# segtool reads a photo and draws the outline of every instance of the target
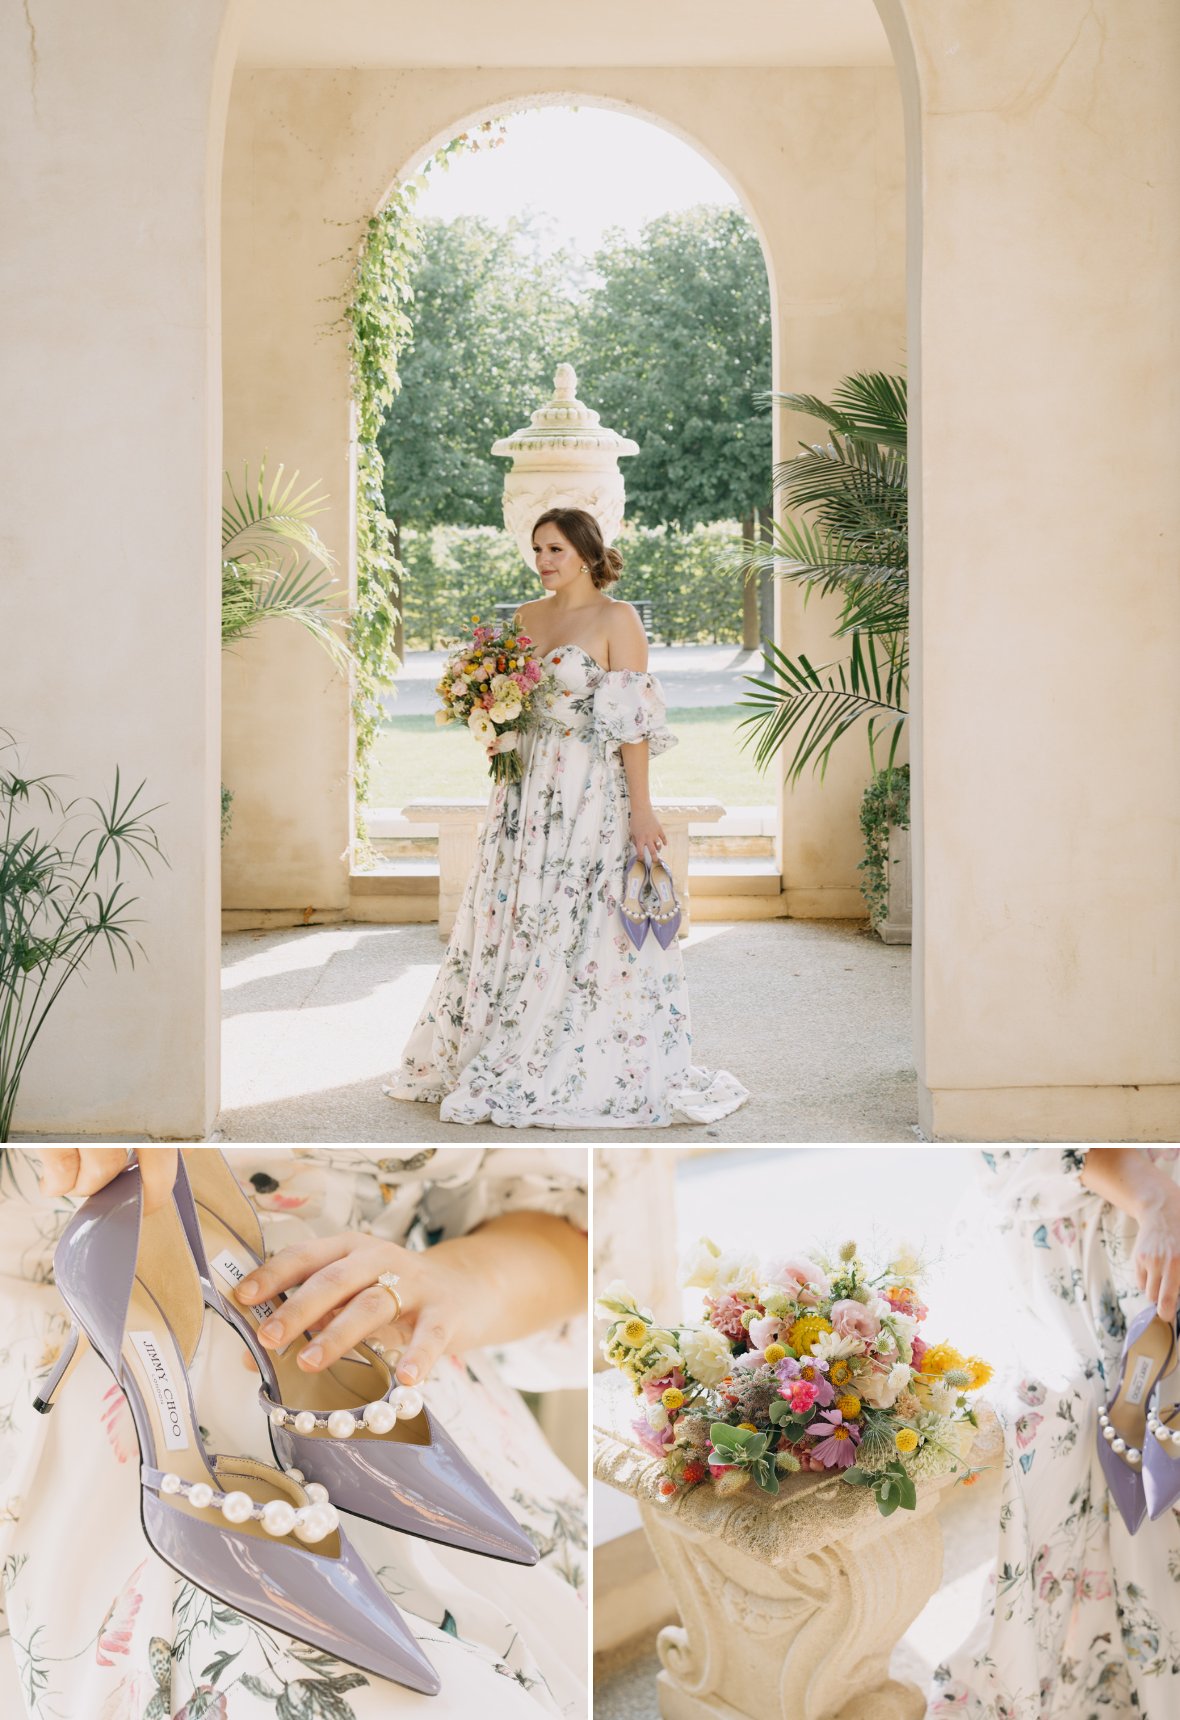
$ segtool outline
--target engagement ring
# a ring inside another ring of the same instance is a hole
[[[387,1290],[393,1298],[395,1303],[395,1312],[391,1319],[395,1321],[400,1318],[403,1305],[401,1295],[396,1287],[400,1281],[398,1275],[392,1272],[386,1272],[379,1275],[374,1282]]]

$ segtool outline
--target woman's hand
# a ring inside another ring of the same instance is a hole
[[[124,1169],[128,1161],[127,1150],[119,1148],[47,1148],[39,1150],[43,1168],[39,1187],[42,1194],[53,1198],[68,1195],[84,1199],[108,1184]],[[142,1147],[135,1150],[143,1188],[143,1210],[147,1215],[164,1206],[171,1197],[177,1174],[177,1149],[173,1147]]]
[[[564,1220],[544,1213],[520,1212],[491,1220],[467,1236],[444,1241],[423,1252],[413,1252],[367,1234],[348,1231],[281,1250],[245,1278],[234,1293],[246,1306],[288,1291],[287,1298],[258,1330],[264,1346],[277,1349],[314,1329],[314,1337],[296,1355],[307,1371],[323,1371],[362,1340],[374,1337],[385,1347],[404,1351],[395,1371],[400,1384],[420,1384],[442,1356],[522,1336],[585,1305],[586,1237]],[[374,1281],[385,1272],[397,1273],[402,1309],[395,1319],[391,1292]]]
[[[643,857],[646,848],[649,860],[654,862],[667,844],[666,834],[651,806],[633,808],[630,820],[630,836],[637,855]]]
[[[1140,1210],[1138,1232],[1133,1255],[1139,1286],[1156,1303],[1158,1316],[1169,1323],[1174,1322],[1180,1302],[1180,1187],[1170,1179],[1162,1178],[1158,1188],[1147,1196]]]

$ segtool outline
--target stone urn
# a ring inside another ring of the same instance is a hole
[[[596,517],[608,546],[621,527],[625,503],[625,485],[618,458],[639,453],[639,444],[600,424],[600,415],[577,399],[577,378],[573,366],[563,362],[555,370],[553,398],[533,412],[529,425],[493,443],[492,454],[513,461],[505,477],[503,507],[506,527],[514,537],[529,568],[533,569],[532,533],[537,517],[552,508],[578,507]]]

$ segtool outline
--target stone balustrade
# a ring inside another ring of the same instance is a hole
[[[450,937],[469,872],[475,860],[480,829],[486,809],[486,800],[458,799],[415,799],[403,807],[402,814],[409,821],[437,827],[439,847],[439,936]],[[668,837],[666,860],[676,885],[682,908],[680,937],[689,931],[691,907],[688,883],[689,824],[717,822],[724,814],[724,807],[716,800],[655,799],[654,808]]]
[[[890,1678],[890,1654],[942,1579],[942,1543],[937,1511],[940,1498],[956,1481],[948,1476],[919,1484],[917,1510],[882,1517],[870,1492],[815,1473],[784,1476],[778,1496],[766,1496],[753,1485],[730,1497],[705,1484],[663,1500],[657,1490],[663,1467],[639,1446],[630,1424],[639,1412],[627,1382],[613,1373],[596,1380],[594,1403],[594,1472],[597,1479],[635,1498],[653,1553],[672,1590],[682,1623],[659,1631],[658,1697],[663,1720],[895,1720],[921,1720],[927,1707],[918,1687]],[[971,1458],[976,1468],[996,1467],[1002,1459],[1003,1436],[992,1411],[980,1404],[981,1427]]]

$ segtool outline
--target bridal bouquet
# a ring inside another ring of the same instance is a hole
[[[464,722],[481,745],[493,747],[489,772],[496,782],[514,782],[522,779],[521,736],[536,713],[539,692],[549,681],[539,659],[532,653],[530,636],[496,625],[479,623],[479,616],[472,616],[473,636],[447,659],[436,689],[444,704],[436,714],[436,723]]]
[[[849,1241],[836,1257],[790,1255],[760,1263],[749,1256],[725,1252],[703,1237],[687,1262],[682,1282],[705,1291],[705,1322],[683,1327],[660,1327],[620,1281],[610,1285],[595,1307],[608,1326],[602,1351],[644,1400],[642,1416],[633,1424],[642,1445],[664,1463],[659,1492],[666,1498],[712,1479],[720,1492],[735,1492],[752,1482],[776,1494],[782,1473],[830,1470],[849,1483],[871,1489],[882,1515],[915,1507],[917,1479],[952,1472],[976,1479],[966,1462],[978,1422],[968,1399],[991,1378],[992,1368],[978,1357],[965,1357],[947,1341],[929,1345],[918,1333],[928,1311],[918,1293],[919,1262],[906,1251],[872,1274]]]

